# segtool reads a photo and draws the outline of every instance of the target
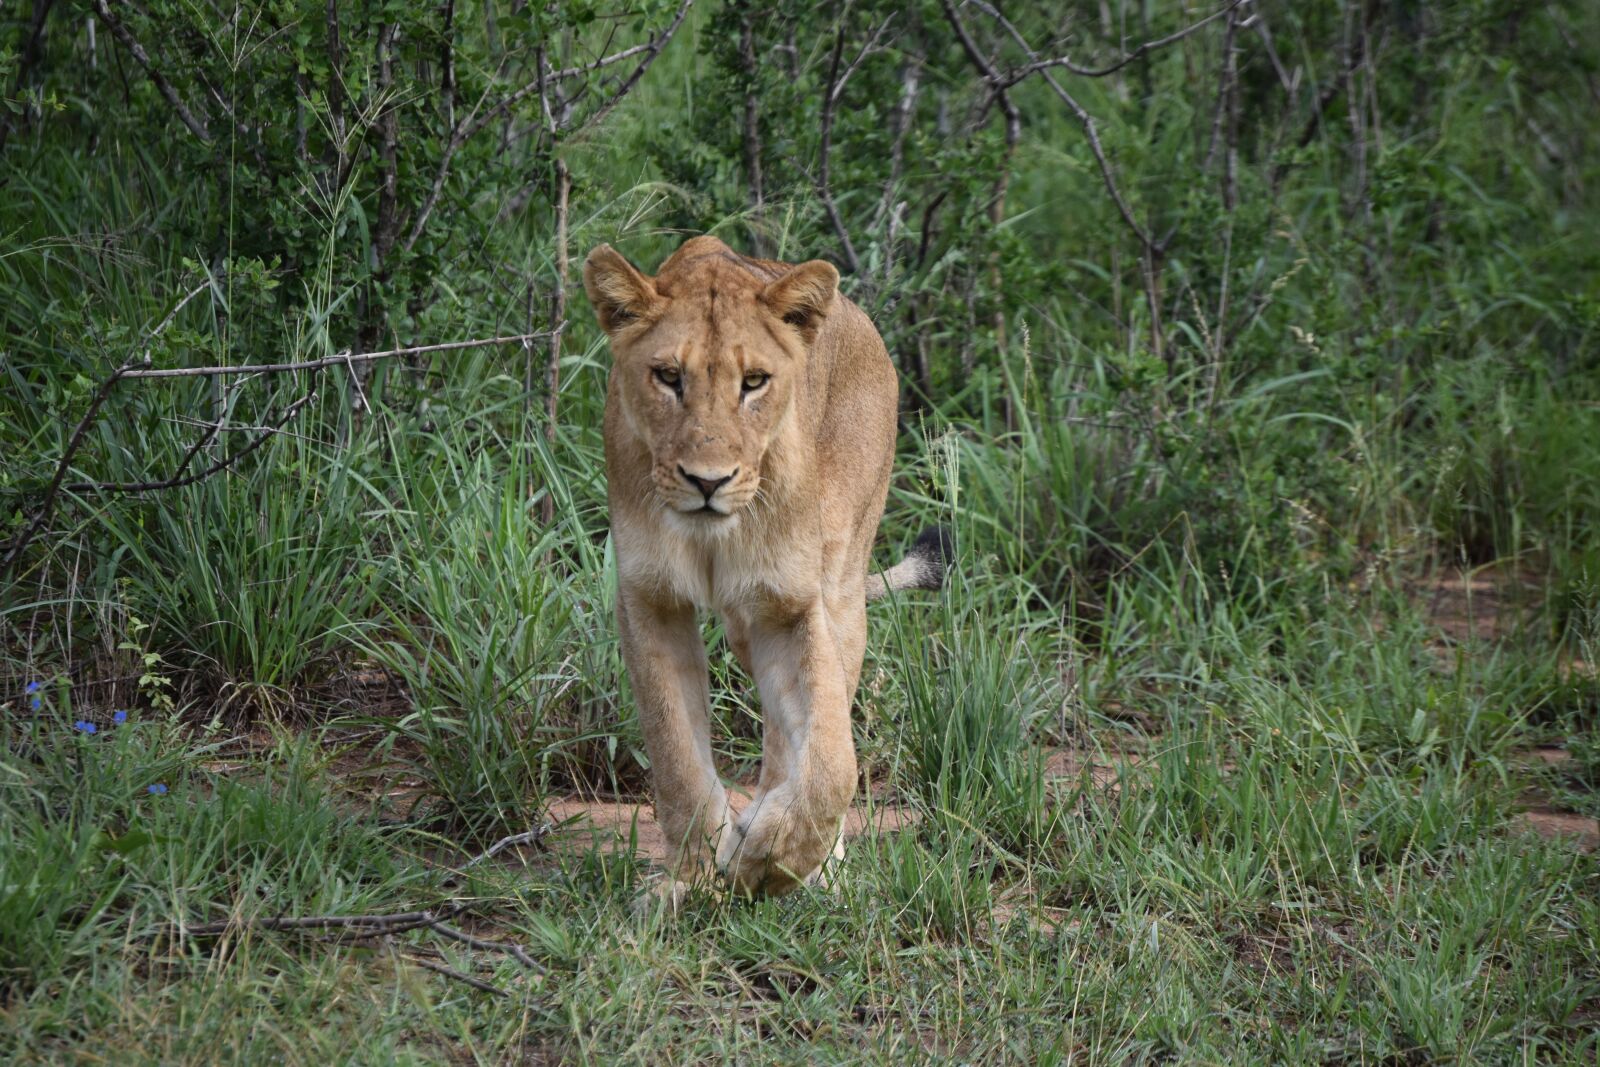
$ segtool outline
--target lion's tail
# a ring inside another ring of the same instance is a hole
[[[883,597],[892,590],[920,589],[935,590],[941,588],[946,573],[954,558],[954,544],[950,530],[942,525],[925,528],[920,534],[911,549],[900,562],[880,573],[867,575],[866,598],[869,602]]]

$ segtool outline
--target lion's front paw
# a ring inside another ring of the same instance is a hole
[[[738,841],[728,852],[725,864],[719,849],[719,866],[727,880],[738,891],[750,896],[759,893],[777,895],[789,892],[815,878],[837,839],[837,820],[816,821],[798,813],[777,794],[770,794],[766,800],[753,803],[737,835]]]
[[[636,896],[632,903],[632,911],[637,918],[644,918],[658,914],[677,916],[691,890],[691,884],[669,874]]]
[[[737,855],[743,851],[746,833],[745,819],[733,819],[725,825],[718,839],[714,862],[716,871],[721,875],[726,876]]]

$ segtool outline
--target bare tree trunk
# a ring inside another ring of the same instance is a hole
[[[564,160],[558,157],[555,161],[556,181],[556,283],[551,303],[551,334],[546,376],[546,422],[545,431],[547,440],[553,447],[557,436],[561,354],[568,280],[568,211],[571,183],[569,170]],[[541,507],[541,519],[547,527],[554,521],[554,499],[548,488]]]
[[[757,68],[754,34],[754,18],[746,1],[740,5],[740,65],[745,81],[743,107],[743,153],[751,210],[751,224],[747,227],[753,252],[757,257],[768,258],[772,255],[766,227],[759,100],[756,90]]]

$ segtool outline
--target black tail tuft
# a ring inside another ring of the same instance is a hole
[[[947,571],[955,559],[954,542],[950,529],[942,526],[932,526],[922,531],[905,557],[894,566],[880,573],[868,575],[866,585],[866,600],[871,601],[880,599],[890,591],[914,589],[937,590],[942,587]]]
[[[937,525],[925,528],[917,537],[908,555],[919,559],[939,569],[941,573],[953,564],[955,557],[955,545],[952,531],[947,526]]]

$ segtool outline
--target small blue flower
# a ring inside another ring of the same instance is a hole
[[[165,795],[168,791],[168,786],[164,783],[154,783],[147,786],[147,793],[154,795]]]
[[[125,710],[115,710],[112,717],[114,722],[118,724],[122,724],[126,722],[128,718],[128,712]]]
[[[86,734],[95,734],[97,731],[97,726],[92,722],[85,720],[78,720],[73,725],[75,729]]]
[[[30,705],[33,710],[37,710],[41,708],[42,704],[42,698],[38,695],[42,687],[42,683],[36,681],[32,681],[27,684],[25,691],[30,697]]]

